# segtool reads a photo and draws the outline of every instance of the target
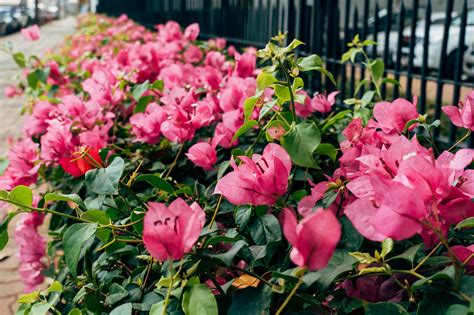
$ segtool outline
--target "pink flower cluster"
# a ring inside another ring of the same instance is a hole
[[[388,237],[398,240],[405,239],[419,233],[429,246],[438,239],[437,233],[445,233],[450,225],[456,224],[465,218],[474,216],[474,205],[471,200],[474,195],[474,171],[465,169],[474,159],[474,150],[462,149],[455,154],[445,151],[436,158],[433,151],[422,147],[415,136],[410,139],[402,134],[408,121],[418,118],[418,114],[414,105],[403,99],[398,99],[390,103],[385,102],[376,104],[373,117],[364,128],[361,119],[354,119],[343,132],[347,140],[340,144],[343,154],[340,160],[340,167],[335,174],[349,180],[347,187],[352,194],[345,202],[345,213],[359,232],[370,240],[381,241]]]
[[[15,228],[14,234],[16,243],[19,249],[18,255],[20,260],[20,266],[18,270],[25,285],[24,291],[27,293],[32,291],[45,280],[42,272],[46,267],[45,263],[42,260],[46,252],[46,242],[42,236],[38,232],[38,227],[43,223],[44,217],[43,215],[33,211],[32,213],[24,214],[23,215]]]

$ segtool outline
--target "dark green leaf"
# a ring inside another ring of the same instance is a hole
[[[272,292],[271,288],[264,285],[258,288],[250,287],[235,292],[232,297],[232,303],[230,308],[227,314],[230,315],[257,315],[255,314],[264,315],[270,313],[270,307]]]
[[[138,102],[133,111],[133,113],[137,114],[135,113],[145,112],[146,109],[148,104],[154,99],[154,97],[150,95],[148,95],[140,98]]]
[[[232,248],[220,254],[214,254],[208,255],[221,261],[227,265],[231,265],[234,259],[234,258],[240,251],[243,247],[247,246],[247,243],[242,240],[238,240],[232,247]]]
[[[106,213],[106,212],[99,210],[92,209],[87,211],[82,214],[81,218],[94,222],[100,223],[101,224],[106,225],[110,223],[110,219]],[[102,227],[104,228],[98,228],[96,232],[96,235],[103,244],[107,243],[111,232],[111,229],[106,228]]]
[[[20,212],[9,212],[7,216],[4,220],[0,225],[0,251],[3,250],[8,243],[9,239],[8,232],[8,226],[10,222],[15,215],[19,213]]]
[[[44,197],[45,202],[56,201],[61,201],[72,202],[78,205],[83,208],[85,208],[84,202],[80,196],[76,194],[69,194],[51,193],[47,193]]]
[[[252,207],[250,206],[239,206],[235,208],[234,214],[236,226],[241,230],[245,229],[245,228],[249,222],[252,212]]]
[[[371,64],[373,76],[374,81],[376,82],[383,76],[384,70],[384,63],[381,59],[377,58],[379,59],[373,60]]]
[[[318,147],[321,141],[321,136],[319,130],[314,123],[305,122],[298,124],[289,132],[281,138],[281,143],[290,156],[294,163],[299,166],[306,167],[317,168],[316,162],[314,159],[313,154]]]
[[[241,136],[251,129],[256,126],[258,126],[258,122],[255,120],[248,120],[237,130],[232,139],[232,143],[234,141]]]
[[[69,227],[64,234],[63,238],[64,250],[65,257],[66,263],[71,273],[75,277],[77,277],[77,267],[80,260],[83,256],[88,246],[89,241],[94,235],[97,229],[97,223],[76,223]]]
[[[127,304],[123,304],[113,309],[110,313],[110,315],[132,315],[133,306],[132,303],[125,303]]]
[[[325,155],[327,156],[334,162],[337,156],[338,152],[337,150],[332,144],[328,143],[322,143],[316,148],[317,149],[313,152],[320,155]]]
[[[210,315],[217,315],[218,313],[217,303],[213,294],[207,286],[203,284],[197,284],[187,288],[183,295],[182,306],[183,310],[186,315],[199,315],[203,314]]]
[[[113,305],[128,296],[128,292],[123,287],[116,283],[114,283],[110,286],[109,290],[109,294],[105,299],[105,303],[110,304],[108,305]]]
[[[408,315],[408,312],[400,305],[395,303],[389,302],[381,302],[373,304],[368,303],[366,310],[366,315]]]
[[[346,252],[341,250],[336,250],[328,264],[324,269],[314,272],[307,273],[303,278],[304,283],[308,286],[314,285],[317,290],[322,291],[328,288],[331,284],[336,278],[344,273],[351,271],[353,269],[353,265],[357,260]]]
[[[257,245],[265,245],[272,242],[277,242],[281,240],[281,230],[280,225],[276,217],[270,214],[265,214],[254,219],[249,227],[249,230],[252,238]]]
[[[85,181],[89,191],[93,192],[100,195],[106,195],[117,194],[118,190],[118,185],[123,172],[124,166],[124,162],[122,158],[116,157],[108,167],[104,168],[90,170],[86,173],[85,177]]]
[[[418,304],[417,315],[423,315],[427,314],[432,315],[446,315],[449,308],[453,305],[458,304],[462,304],[462,301],[457,297],[447,292],[436,291],[432,294],[428,294],[424,296],[423,300]]]
[[[427,278],[421,279],[412,284],[412,289],[415,290],[434,281],[440,281],[447,280],[449,281],[454,279],[455,271],[454,267],[453,266],[449,266]]]
[[[415,257],[420,248],[424,245],[422,244],[418,244],[409,248],[403,253],[399,255],[392,257],[386,261],[389,261],[397,259],[403,259],[411,263],[412,268],[413,267],[413,263],[415,259]]]
[[[157,175],[149,174],[145,174],[143,175],[139,175],[136,179],[135,181],[138,182],[144,181],[149,183],[150,184],[154,187],[167,192],[171,194],[174,194],[175,190],[173,188],[168,182]]]

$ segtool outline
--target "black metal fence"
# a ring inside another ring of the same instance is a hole
[[[401,83],[400,87],[389,84],[382,86],[382,95],[387,98],[403,96],[411,100],[414,94],[418,97],[418,108],[420,113],[427,113],[436,119],[441,119],[443,128],[437,129],[435,136],[442,143],[453,144],[460,135],[456,127],[451,124],[441,109],[442,105],[457,104],[474,86],[474,0],[404,0],[253,0],[99,0],[98,11],[111,15],[126,14],[149,27],[172,19],[184,26],[197,21],[200,25],[202,38],[223,37],[236,46],[250,46],[263,47],[271,37],[281,31],[287,31],[290,38],[297,38],[306,43],[301,54],[316,53],[324,59],[328,68],[335,76],[338,86],[333,86],[330,81],[319,75],[311,76],[308,87],[312,90],[341,90],[340,99],[353,96],[365,70],[362,65],[343,64],[340,59],[348,44],[357,33],[361,39],[372,39],[380,44],[366,49],[371,58],[382,58],[386,66],[385,76],[394,78]],[[474,137],[470,137],[469,146],[474,147]]]

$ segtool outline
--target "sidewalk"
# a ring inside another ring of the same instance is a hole
[[[24,97],[19,97],[11,99],[5,99],[3,92],[4,88],[8,85],[17,82],[15,77],[21,74],[21,70],[14,62],[11,56],[0,51],[0,156],[5,156],[8,149],[7,139],[10,137],[18,138],[21,134],[21,129],[22,119],[20,115],[22,106],[25,101]],[[23,288],[20,278],[16,270],[19,263],[15,256],[16,248],[13,238],[13,229],[18,218],[9,224],[9,232],[10,240],[8,245],[0,254],[0,315],[14,314],[16,309],[15,301],[20,294],[22,294]],[[14,51],[21,51],[27,56],[34,54],[41,56],[46,49],[51,49],[63,42],[65,36],[74,32],[76,22],[74,17],[66,17],[68,18],[53,22],[41,27],[41,39],[35,42],[26,42],[19,33],[0,38],[0,45],[8,41],[12,43]],[[42,230],[46,235],[47,229],[45,225]],[[0,212],[0,219],[3,217]]]

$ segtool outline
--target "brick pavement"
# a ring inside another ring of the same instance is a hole
[[[21,134],[21,129],[22,119],[20,115],[24,98],[4,99],[3,89],[8,85],[16,82],[15,78],[21,73],[21,69],[15,64],[10,56],[0,50],[0,156],[4,156],[8,149],[7,139],[10,137],[18,138]],[[13,238],[13,229],[18,218],[17,216],[9,226],[10,242],[4,250],[0,252],[0,315],[14,314],[16,307],[16,300],[23,290],[23,286],[16,270],[19,263],[15,256],[16,248]],[[41,40],[34,42],[28,42],[24,40],[20,34],[14,34],[6,37],[0,38],[0,45],[9,41],[13,44],[14,51],[22,51],[26,56],[34,54],[39,56],[46,50],[54,47],[61,43],[66,35],[73,33],[76,22],[74,17],[66,17],[68,18],[53,22],[41,27]],[[42,227],[42,232],[45,236],[47,232],[46,225]],[[0,221],[4,214],[0,213]]]

